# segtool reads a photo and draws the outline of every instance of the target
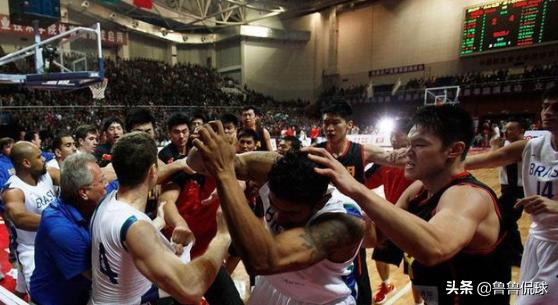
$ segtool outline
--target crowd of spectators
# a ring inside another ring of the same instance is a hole
[[[103,118],[112,115],[123,117],[129,109],[137,107],[146,107],[155,114],[158,122],[165,122],[171,113],[181,111],[191,115],[202,112],[209,118],[217,118],[223,113],[228,112],[239,115],[242,105],[251,104],[260,109],[262,123],[269,128],[273,136],[278,136],[289,127],[296,126],[297,130],[305,132],[310,130],[313,121],[306,119],[304,108],[309,104],[303,100],[280,101],[237,84],[231,79],[221,77],[215,69],[189,64],[179,64],[172,66],[162,62],[145,59],[123,60],[107,60],[105,74],[109,81],[104,100],[94,100],[87,88],[70,92],[65,91],[31,90],[21,86],[8,85],[0,88],[0,105],[4,108],[2,113],[9,113],[10,120],[16,122],[22,130],[39,130],[44,138],[48,140],[57,130],[74,130],[77,125],[87,123],[99,126]],[[164,126],[157,126],[160,141],[164,141],[166,136]]]
[[[146,59],[124,60],[106,60],[106,73],[109,83],[103,100],[93,100],[88,88],[71,92],[39,90],[29,90],[20,86],[0,87],[0,105],[5,107],[3,112],[11,114],[7,117],[18,124],[22,130],[39,130],[47,144],[57,130],[74,130],[76,126],[85,123],[100,126],[102,118],[112,115],[124,117],[128,110],[139,106],[149,108],[155,115],[158,122],[165,122],[171,113],[181,111],[191,115],[202,112],[210,119],[219,117],[223,113],[233,113],[239,116],[241,105],[251,104],[260,109],[261,123],[269,130],[272,137],[294,134],[303,138],[310,133],[313,126],[319,126],[319,111],[310,110],[307,102],[301,100],[279,101],[248,88],[239,86],[233,79],[221,77],[215,69],[189,64],[178,64],[173,66],[160,62]],[[427,87],[450,85],[538,78],[558,75],[558,65],[526,67],[522,74],[512,73],[508,70],[500,70],[489,73],[471,73],[454,76],[447,76],[425,79],[411,79],[400,86],[405,90],[421,90]],[[322,103],[333,97],[367,96],[367,85],[360,85],[345,89],[333,88],[324,92],[319,102]],[[375,125],[365,125],[353,127],[351,134],[374,132]],[[374,86],[374,92],[391,92],[393,84]],[[163,142],[167,140],[164,126],[157,126],[158,141]],[[480,146],[486,146],[487,140],[476,143]],[[482,134],[481,127],[478,134]]]
[[[397,87],[395,91],[403,92],[410,91],[423,90],[427,88],[447,86],[459,86],[463,87],[508,82],[518,82],[549,78],[556,78],[558,75],[558,63],[553,64],[528,66],[518,69],[502,69],[490,71],[465,73],[456,75],[435,76],[409,79],[400,84],[395,83],[383,84],[373,84],[373,90],[368,90],[369,84],[362,84],[350,86],[346,88],[339,88],[333,87],[323,92],[322,97],[338,96],[355,98],[370,97],[371,93],[374,95],[391,94],[395,87]]]

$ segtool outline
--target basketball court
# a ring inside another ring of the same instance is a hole
[[[306,114],[306,110],[323,107],[330,100],[343,99],[354,107],[354,121],[373,128],[371,121],[384,112],[400,119],[411,116],[418,107],[460,103],[472,116],[479,134],[483,131],[487,144],[494,131],[490,124],[498,124],[514,115],[528,117],[536,129],[540,127],[539,95],[545,90],[558,84],[558,0],[503,0],[447,1],[382,1],[168,0],[66,0],[30,1],[0,0],[0,84],[15,91],[0,97],[0,113],[5,116],[49,113],[49,118],[79,109],[99,127],[103,115],[121,115],[133,108],[148,108],[160,118],[162,127],[171,112],[186,111],[191,115],[196,110],[217,116],[220,111],[236,111],[250,102],[264,100],[272,111],[292,112],[290,117]],[[390,266],[390,280],[396,286],[383,305],[414,305],[409,279],[402,267]],[[28,304],[13,295],[15,282],[6,251],[1,251],[0,264],[6,277],[0,284],[0,304]],[[40,100],[52,92],[71,95],[86,91],[87,97],[80,103],[61,104]],[[378,129],[354,134],[350,138],[388,148],[389,132],[372,136]],[[498,169],[472,170],[474,176],[500,194]],[[241,261],[232,277],[245,301],[249,298],[249,278]],[[189,99],[166,100],[178,87],[164,87],[168,83],[181,83],[183,87],[194,88],[186,94],[200,94]],[[381,283],[370,248],[367,261],[373,294]],[[160,67],[148,72],[131,65],[128,71],[118,69],[135,60],[154,63]],[[153,96],[132,100],[124,98],[156,82],[161,86],[152,88]],[[524,212],[518,223],[524,245],[529,231],[530,216]],[[304,100],[308,105],[298,108],[276,107],[277,101]],[[201,85],[215,82],[215,91],[228,93],[214,101]],[[11,104],[18,90],[28,92],[37,99]],[[8,235],[2,226],[0,230],[0,249],[8,249]],[[519,282],[519,267],[512,267],[512,282]],[[172,69],[181,66],[196,67],[181,74]],[[43,122],[36,118],[27,125],[37,129]],[[218,81],[201,77],[211,73],[218,75]],[[489,149],[485,145],[469,154],[481,153]],[[165,89],[171,94],[154,96]],[[278,120],[273,116],[269,123],[275,126]],[[489,125],[483,130],[483,121]],[[73,131],[69,124],[63,127]]]

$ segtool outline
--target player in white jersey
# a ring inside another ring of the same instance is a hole
[[[157,149],[153,139],[143,132],[132,132],[120,138],[113,147],[112,163],[120,184],[118,191],[112,193],[100,205],[92,220],[91,228],[92,240],[92,294],[89,304],[132,304],[137,305],[157,299],[161,290],[165,291],[180,302],[186,304],[197,303],[203,294],[213,281],[230,245],[230,239],[222,216],[218,215],[218,231],[205,254],[186,264],[181,261],[161,240],[160,235],[150,219],[144,214],[148,192],[155,186],[157,179]]]
[[[238,155],[236,170],[234,148],[226,138],[222,124],[216,121],[212,126],[206,125],[199,130],[200,138],[193,142],[201,153],[188,157],[189,163],[194,170],[211,174],[217,178],[217,187],[222,209],[227,219],[231,235],[247,269],[259,276],[248,304],[255,305],[267,305],[356,304],[354,296],[354,281],[351,277],[352,262],[363,240],[365,223],[355,202],[329,187],[329,179],[314,172],[316,165],[303,155],[291,153],[276,161],[277,154],[256,152]],[[236,180],[236,175],[241,179],[267,183],[260,192],[268,230],[254,214]],[[200,154],[204,160],[203,165],[199,161]]]
[[[65,158],[73,154],[77,151],[73,137],[69,133],[65,132],[61,132],[55,136],[53,142],[52,147],[55,157],[46,163],[46,167],[49,168],[51,167],[60,170]],[[60,193],[60,189],[57,185],[54,188],[56,194],[59,195]]]
[[[527,141],[518,141],[494,151],[484,154],[477,155],[467,159],[467,168],[472,169],[502,166],[522,161],[522,176],[525,198],[517,202],[516,207],[523,207],[524,211],[532,215],[532,220],[528,240],[526,244],[521,263],[520,280],[523,283],[549,284],[545,294],[524,294],[517,297],[516,305],[554,304],[558,298],[558,152],[558,86],[548,90],[543,96],[541,115],[543,129],[550,131],[544,136]]]
[[[39,148],[30,142],[18,142],[13,146],[10,158],[14,166],[16,174],[10,177],[6,184],[2,195],[6,208],[6,214],[15,228],[17,247],[17,257],[22,269],[23,275],[28,288],[30,279],[34,268],[34,248],[36,232],[40,222],[41,216],[41,212],[55,200],[56,196],[54,189],[54,185],[58,185],[60,175],[58,170],[50,168],[47,170],[44,159],[41,155]]]

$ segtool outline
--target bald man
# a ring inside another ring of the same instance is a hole
[[[29,287],[29,283],[34,267],[34,251],[35,237],[41,218],[41,212],[53,202],[56,198],[54,186],[59,184],[59,179],[60,175],[59,170],[52,168],[47,169],[44,157],[42,156],[39,148],[32,143],[22,141],[15,144],[12,149],[10,157],[15,169],[15,175],[11,176],[6,183],[2,194],[2,198],[5,204],[6,213],[11,223],[15,228],[17,237],[16,240],[17,245],[16,250],[17,255],[27,287]]]

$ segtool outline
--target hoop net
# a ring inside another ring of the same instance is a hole
[[[107,87],[108,83],[108,79],[104,78],[101,82],[98,82],[93,84],[89,86],[90,91],[91,89],[93,99],[100,100],[105,98],[105,91]]]
[[[425,106],[434,105],[440,105],[448,103],[451,104],[455,104],[459,103],[460,86],[444,86],[446,87],[425,88],[424,103]]]

